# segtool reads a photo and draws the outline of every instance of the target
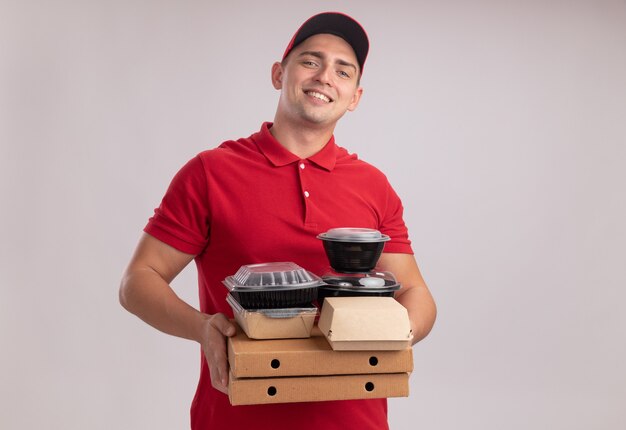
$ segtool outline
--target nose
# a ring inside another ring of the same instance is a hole
[[[331,69],[330,65],[322,65],[318,70],[317,77],[316,75],[316,80],[325,85],[330,85],[331,83]]]

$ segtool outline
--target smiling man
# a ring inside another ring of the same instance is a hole
[[[260,130],[249,137],[222,143],[219,147],[202,152],[192,159],[176,174],[154,215],[148,222],[121,282],[120,301],[125,308],[162,332],[198,341],[203,353],[199,384],[191,409],[191,428],[196,429],[360,429],[387,429],[387,403],[385,399],[240,406],[232,407],[227,398],[228,373],[226,337],[234,335],[236,329],[229,320],[234,316],[225,299],[227,292],[220,282],[246,264],[289,260],[321,276],[327,269],[328,262],[317,234],[338,227],[361,227],[377,229],[390,237],[378,266],[381,270],[391,271],[403,286],[396,299],[408,309],[415,343],[429,334],[435,319],[435,304],[416,264],[404,220],[401,201],[381,172],[336,144],[333,134],[338,120],[347,112],[357,108],[363,92],[360,81],[369,47],[367,34],[355,20],[341,13],[323,13],[310,18],[298,30],[288,45],[281,61],[273,64],[271,71],[272,85],[281,92],[273,123],[264,123]],[[193,260],[198,268],[200,309],[195,309],[177,296],[169,284]]]
[[[350,45],[341,37],[329,34],[317,34],[308,38],[291,50],[281,63],[275,63],[272,68],[272,81],[275,88],[281,90],[281,94],[276,112],[272,134],[276,137],[284,129],[307,128],[315,131],[309,135],[317,140],[313,145],[298,140],[299,146],[306,147],[308,152],[317,152],[326,144],[332,135],[337,121],[348,111],[352,111],[357,107],[363,90],[359,85],[360,67],[354,51]],[[286,143],[279,136],[278,140],[285,145]],[[287,147],[292,153],[294,148]]]

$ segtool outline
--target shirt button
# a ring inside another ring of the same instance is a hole
[[[307,199],[309,196],[310,195],[308,191],[304,191],[304,195]]]
[[[303,163],[302,163],[298,166],[302,169],[306,168],[305,167],[305,164]]]

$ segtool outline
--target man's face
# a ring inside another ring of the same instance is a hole
[[[275,89],[282,89],[278,107],[278,116],[282,119],[320,125],[332,125],[348,111],[354,110],[358,104],[362,91],[358,84],[359,78],[358,64],[355,53],[349,44],[341,38],[330,34],[318,34],[307,39],[291,51],[283,63],[275,63],[272,69],[272,79]]]

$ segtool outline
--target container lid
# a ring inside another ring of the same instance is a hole
[[[322,283],[321,279],[316,275],[291,262],[273,262],[269,263],[254,264],[241,266],[235,275],[227,277],[223,282],[226,287],[231,291],[270,290],[291,290],[295,289],[316,287]]]
[[[317,238],[330,241],[351,242],[382,242],[390,240],[389,236],[381,234],[378,230],[366,228],[333,228],[324,233],[319,234]]]
[[[311,307],[293,308],[262,309],[244,309],[238,301],[229,293],[226,298],[226,300],[233,310],[234,314],[260,313],[267,317],[279,319],[284,318],[290,318],[303,315],[317,315],[319,309],[311,304]]]

